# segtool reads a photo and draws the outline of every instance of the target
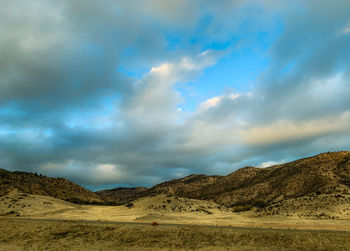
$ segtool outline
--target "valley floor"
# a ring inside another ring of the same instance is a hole
[[[160,249],[168,250],[179,249],[226,250],[318,250],[322,249],[331,250],[350,250],[350,220],[347,209],[349,205],[345,204],[337,211],[333,211],[332,217],[300,217],[296,214],[290,216],[276,215],[259,215],[253,210],[238,213],[229,208],[222,207],[212,202],[165,196],[159,196],[143,198],[127,205],[115,206],[78,205],[44,196],[14,193],[0,198],[0,250],[41,250],[45,249],[56,250],[108,250],[112,249],[125,250],[135,250],[135,248],[143,250]],[[157,222],[159,226],[151,226],[151,222]]]

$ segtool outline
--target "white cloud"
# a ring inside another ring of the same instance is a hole
[[[238,99],[241,95],[242,94],[235,94],[233,93],[226,96],[219,96],[211,98],[200,104],[200,108],[203,109],[209,109],[209,108],[217,106],[224,98],[228,98],[232,100]]]
[[[89,184],[109,183],[118,182],[118,181],[122,183],[128,177],[124,167],[120,165],[116,164],[102,163],[104,164],[83,163],[77,160],[71,159],[64,162],[49,162],[42,164],[40,169],[42,172],[49,173],[52,175],[58,174],[65,177],[70,177],[75,180],[80,180],[83,176],[84,183]]]
[[[284,160],[280,160],[282,161],[271,161],[263,162],[259,165],[257,166],[260,168],[265,168],[270,167],[275,165],[279,165],[287,162]]]
[[[126,103],[123,112],[126,117],[134,121],[141,121],[141,123],[145,125],[150,124],[152,127],[166,124],[171,127],[171,123],[175,123],[179,120],[178,106],[181,104],[182,100],[180,93],[173,88],[175,84],[181,81],[186,82],[194,78],[200,74],[202,70],[214,64],[218,55],[214,52],[208,51],[191,58],[187,56],[173,62],[166,62],[156,67],[152,67],[150,71],[142,77],[142,79],[138,82],[134,93]]]
[[[322,137],[323,135],[327,135],[337,133],[350,132],[350,112],[348,111],[339,116],[331,116],[319,119],[307,121],[297,122],[282,120],[260,127],[253,127],[249,129],[241,131],[241,135],[245,143],[251,146],[261,146],[279,143],[311,139],[317,137]]]
[[[220,101],[223,98],[221,97],[214,97],[210,99],[209,99],[203,103],[202,102],[201,107],[204,107],[202,108],[207,109],[214,106],[218,105]]]
[[[118,165],[112,164],[99,164],[94,170],[92,174],[93,175],[92,180],[94,180],[96,182],[105,182],[119,180],[121,181],[126,178],[125,173],[122,167]]]
[[[348,26],[344,27],[341,33],[344,34],[349,34],[350,32],[350,25],[346,25]]]

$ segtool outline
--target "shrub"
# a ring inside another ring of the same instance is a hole
[[[134,206],[133,203],[129,203],[125,205],[126,207],[130,208]]]
[[[233,208],[233,211],[236,212],[243,212],[251,210],[253,206],[248,204],[247,205],[241,206],[237,206]]]

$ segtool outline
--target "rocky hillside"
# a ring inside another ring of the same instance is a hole
[[[59,199],[77,203],[101,203],[102,201],[100,197],[96,194],[72,182],[62,178],[52,178],[44,176],[31,173],[23,172],[11,172],[1,169],[0,170],[0,197],[9,193],[14,190],[18,190],[20,192],[30,194],[49,196]]]
[[[350,152],[337,152],[335,153],[326,153],[280,165],[267,168],[244,168],[220,179],[217,183],[207,187],[202,192],[194,195],[203,199],[210,199],[220,204],[228,206],[246,204],[267,204],[280,201],[287,199],[324,194],[350,194]]]

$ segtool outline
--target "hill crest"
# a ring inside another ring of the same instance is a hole
[[[76,203],[101,203],[102,201],[100,197],[96,194],[90,190],[86,189],[75,183],[67,180],[63,178],[53,178],[40,175],[33,173],[15,171],[13,172],[2,169],[0,171],[0,197],[7,194],[14,190],[18,190],[18,191],[23,193],[36,195],[49,196],[54,198]]]

